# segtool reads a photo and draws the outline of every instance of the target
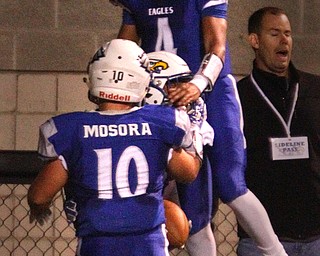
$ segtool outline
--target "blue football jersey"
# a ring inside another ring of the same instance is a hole
[[[194,234],[198,232],[210,222],[215,211],[216,207],[214,198],[219,196],[225,203],[230,202],[247,191],[244,172],[245,168],[245,141],[243,136],[241,107],[236,87],[235,80],[231,75],[231,62],[227,45],[224,67],[211,92],[205,92],[204,97],[207,107],[207,121],[213,128],[215,132],[214,146],[204,150],[203,164],[195,181],[190,184],[178,184],[178,190],[181,207],[192,222],[192,228],[189,234]],[[197,73],[204,55],[204,47],[202,37],[201,19],[206,16],[227,19],[228,0],[222,0],[117,0],[123,5],[123,24],[136,26],[138,35],[141,39],[141,46],[147,52],[163,50],[177,54],[186,61],[193,73]],[[206,163],[208,157],[210,164]]]
[[[205,16],[211,16],[221,18],[227,18],[227,0],[164,0],[160,1],[148,0],[118,0],[125,8],[123,14],[123,24],[136,25],[138,34],[141,39],[141,46],[147,53],[150,52],[164,50],[178,55],[184,59],[194,73],[198,70],[204,54],[201,32],[201,18]],[[220,76],[224,76],[231,72],[231,65],[228,50],[227,52],[224,66]]]
[[[76,234],[80,237],[144,232],[152,229],[164,222],[165,218],[164,214],[162,193],[164,174],[167,163],[168,153],[171,147],[188,146],[192,143],[191,133],[186,132],[190,124],[187,113],[167,106],[146,105],[147,106],[122,113],[98,112],[75,112],[61,115],[51,118],[40,127],[39,152],[40,156],[47,158],[54,158],[58,157],[63,160],[64,165],[68,172],[68,182],[65,188],[67,199],[74,201],[77,205],[78,214],[75,222]]]

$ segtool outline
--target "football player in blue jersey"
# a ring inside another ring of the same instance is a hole
[[[234,211],[239,221],[264,252],[271,255],[285,255],[281,245],[274,233],[267,214],[260,202],[247,188],[244,175],[246,161],[245,150],[245,141],[242,128],[243,123],[241,109],[235,84],[235,80],[231,75],[231,66],[226,41],[227,17],[227,0],[215,1],[204,0],[198,1],[174,1],[170,0],[158,1],[121,0],[117,1],[110,1],[123,7],[123,21],[118,37],[140,42],[143,49],[147,52],[163,50],[177,54],[185,59],[195,75],[191,82],[169,89],[171,102],[178,106],[187,104],[197,99],[202,92],[208,107],[208,121],[213,127],[216,133],[216,139],[212,148],[208,152],[213,171],[212,174],[208,165],[204,165],[196,181],[187,186],[180,186],[179,190],[183,208],[193,223],[191,234],[193,234],[188,241],[187,247],[191,255],[215,255],[214,239],[209,225],[216,208],[213,203],[211,176],[214,176],[215,184],[214,189],[218,189],[213,195],[219,195],[223,202],[228,204]]]
[[[51,213],[50,205],[55,195],[63,188],[67,199],[69,212],[74,211],[71,215],[66,213],[74,223],[78,240],[77,255],[86,256],[133,256],[169,256],[168,243],[165,232],[165,217],[162,192],[165,169],[172,178],[185,182],[189,182],[195,179],[201,164],[201,146],[194,141],[197,130],[185,110],[166,106],[147,105],[143,107],[138,107],[148,90],[150,80],[149,61],[144,51],[135,43],[129,40],[115,39],[100,48],[89,63],[88,72],[89,99],[98,105],[98,110],[86,112],[74,112],[55,116],[40,126],[38,154],[47,162],[30,187],[28,193],[28,202],[30,206],[30,222],[36,221],[43,225]]]
[[[175,54],[164,51],[158,51],[156,52],[152,52],[147,54],[150,64],[150,69],[153,73],[152,75],[153,79],[144,102],[145,104],[168,105],[172,105],[169,101],[167,92],[169,87],[178,86],[183,83],[190,81],[193,77],[192,73],[187,64],[182,58]],[[187,107],[191,122],[197,122],[200,129],[199,135],[201,134],[203,146],[208,145],[213,146],[214,132],[212,128],[206,120],[206,107],[201,97],[199,99]],[[175,180],[167,179],[168,183],[164,191],[164,197],[179,204],[179,199],[177,195]],[[201,121],[199,124],[199,117]]]
[[[153,84],[148,93],[145,100],[147,104],[170,104],[167,93],[168,88],[181,85],[182,83],[190,81],[193,76],[186,62],[180,57],[171,53],[163,51],[156,52],[152,52],[147,54],[149,58],[151,69],[155,71],[153,74]],[[208,126],[207,122],[203,122],[201,126],[200,126],[203,144],[206,152],[207,146],[212,146],[213,138],[212,132]],[[164,195],[167,199],[179,202],[179,198],[177,198],[174,180],[166,187]],[[203,245],[201,251],[193,252],[194,255],[216,255],[215,251],[207,252],[203,249],[207,248],[207,244],[215,242],[207,240],[199,243],[198,246]],[[208,183],[203,183],[201,189],[206,189],[208,188],[203,186]],[[198,232],[195,236],[200,237]],[[203,217],[200,211],[199,216]],[[199,234],[203,234],[204,229]],[[192,241],[195,235],[193,235],[191,239]],[[178,182],[178,186],[182,186]],[[198,100],[193,103],[196,104]]]

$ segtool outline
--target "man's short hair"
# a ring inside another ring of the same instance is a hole
[[[282,14],[286,15],[285,11],[282,9],[277,7],[273,7],[269,6],[270,7],[264,7],[256,11],[249,17],[248,24],[248,34],[254,33],[259,34],[261,30],[262,21],[265,15],[270,14],[274,15],[278,15]]]

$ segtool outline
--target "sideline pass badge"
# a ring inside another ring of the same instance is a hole
[[[284,160],[301,159],[305,159],[309,158],[308,142],[308,138],[306,136],[302,136],[300,137],[276,138],[269,138],[270,146],[271,159],[274,160]]]

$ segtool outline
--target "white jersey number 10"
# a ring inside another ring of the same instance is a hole
[[[118,163],[113,163],[112,154],[112,148],[103,149],[99,149],[95,150],[98,158],[98,184],[99,198],[104,199],[113,199],[112,169],[112,165],[116,166],[115,186],[121,198],[131,197],[140,195],[145,194],[149,183],[149,167],[145,156],[143,152],[139,147],[135,146],[128,146],[122,153],[119,159]],[[134,192],[130,187],[129,180],[129,169],[130,163],[135,164],[137,173],[137,186]]]

